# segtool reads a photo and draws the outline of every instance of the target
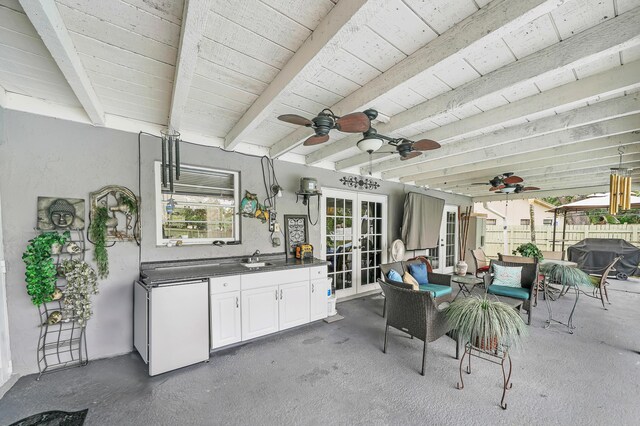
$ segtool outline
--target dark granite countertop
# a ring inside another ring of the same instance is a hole
[[[276,256],[270,255],[261,255],[259,261],[269,263],[263,267],[251,268],[246,267],[241,264],[246,258],[241,257],[235,258],[210,259],[194,261],[172,262],[150,262],[141,264],[141,278],[144,283],[151,286],[163,283],[212,277],[267,272],[297,268],[304,268],[327,265],[329,262],[315,258],[307,260],[287,259],[281,255]]]

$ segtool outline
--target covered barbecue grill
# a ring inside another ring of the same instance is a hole
[[[615,257],[622,256],[620,260],[615,266],[615,271],[618,279],[626,279],[628,276],[640,274],[638,267],[640,263],[640,249],[623,239],[601,239],[587,238],[567,248],[568,260],[577,263],[579,268],[591,273],[602,273]]]

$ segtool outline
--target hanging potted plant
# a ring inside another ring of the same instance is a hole
[[[30,240],[24,253],[22,258],[26,266],[25,277],[27,285],[27,292],[31,297],[33,304],[37,306],[52,300],[56,289],[57,273],[56,267],[51,256],[52,252],[52,247],[55,243],[61,246],[65,244],[70,237],[69,230],[61,234],[54,232],[49,232],[43,233]]]
[[[108,253],[106,248],[107,226],[107,222],[109,219],[109,213],[107,207],[102,206],[96,208],[94,212],[89,230],[89,235],[91,242],[95,245],[93,256],[98,268],[98,274],[100,278],[106,278],[109,272],[108,261]]]
[[[485,296],[484,298],[472,297],[457,299],[447,308],[446,315],[451,326],[457,333],[462,342],[469,342],[474,346],[484,350],[496,351],[499,344],[511,347],[520,346],[522,337],[527,331],[525,323],[515,309],[502,302],[490,300]]]
[[[90,296],[98,293],[97,280],[97,275],[93,268],[85,262],[77,259],[65,260],[62,265],[67,282],[65,289],[64,287],[63,316],[65,319],[76,320],[83,328],[92,315],[92,308]]]
[[[519,254],[524,257],[530,257],[535,258],[538,262],[543,259],[542,251],[533,243],[526,243],[522,244],[514,250],[512,252],[513,255]]]

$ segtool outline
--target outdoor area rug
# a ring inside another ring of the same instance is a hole
[[[84,424],[85,418],[89,410],[87,409],[75,412],[53,411],[45,412],[33,415],[18,421],[9,426],[80,426]]]

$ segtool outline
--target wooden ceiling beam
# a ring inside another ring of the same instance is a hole
[[[640,82],[638,78],[640,74],[640,60],[570,83],[519,100],[437,128],[414,136],[414,141],[425,138],[438,141],[443,144],[464,138],[469,134],[496,126],[518,118],[546,111],[550,111],[570,105],[589,101],[640,87]],[[417,158],[406,162],[394,157],[374,164],[372,172],[380,172],[430,161],[428,158]],[[361,164],[365,164],[368,160],[368,155],[364,154],[354,158],[337,162],[335,169],[339,170]],[[366,165],[363,169],[369,170]]]
[[[392,117],[389,123],[382,123],[377,126],[378,133],[389,134],[443,114],[454,112],[486,96],[501,92],[516,85],[534,81],[539,78],[589,63],[626,48],[640,44],[640,36],[637,29],[640,18],[640,6],[632,10],[577,34],[568,39],[545,48],[462,85],[454,90],[446,92],[434,98],[406,110]],[[308,155],[306,161],[309,166],[355,145],[361,136],[353,134]]]
[[[232,150],[271,113],[281,96],[290,92],[310,78],[328,62],[342,46],[349,42],[370,19],[384,7],[384,0],[353,0],[338,3],[318,25],[313,33],[296,52],[280,71],[263,92],[228,133],[225,138],[225,147]],[[304,139],[309,136],[308,129],[303,128],[299,131],[305,134]],[[275,152],[272,147],[271,156],[276,157]],[[277,154],[283,154],[286,150]]]
[[[519,194],[509,194],[509,200],[516,199],[540,198],[551,195],[545,195],[551,193],[554,195],[574,195],[564,192],[574,188],[583,188],[584,192],[573,192],[576,194],[586,195],[596,191],[586,190],[584,188],[592,188],[594,187],[601,188],[600,191],[608,192],[609,188],[608,179],[608,173],[605,177],[600,179],[586,176],[573,179],[565,179],[551,183],[537,191],[526,191]],[[507,194],[493,193],[488,195],[470,195],[474,202],[483,201],[493,201],[504,200]],[[633,189],[638,188],[638,184],[633,181],[632,185]],[[640,173],[633,173],[634,180]]]
[[[563,145],[570,145],[599,138],[603,135],[619,135],[632,132],[640,130],[640,114],[631,116],[621,117],[610,120],[540,136],[524,140],[519,140],[502,146],[498,149],[490,148],[480,153],[473,153],[469,155],[461,154],[456,162],[443,169],[401,177],[400,181],[405,183],[421,181],[440,176],[445,173],[455,174],[483,170],[486,166],[486,161],[494,161],[496,165],[503,164],[505,169],[510,169],[509,159],[501,160],[499,152],[536,155],[539,151]],[[542,152],[542,156],[547,154]],[[474,155],[477,159],[473,159]]]
[[[563,2],[555,0],[521,0],[517,2],[506,0],[495,0],[443,33],[438,37],[331,107],[334,112],[339,115],[361,110],[376,99],[391,90],[407,82],[452,55],[459,54],[480,41],[489,38],[496,39],[557,8]],[[293,149],[309,136],[308,129],[298,129],[271,147],[270,156],[276,157]],[[316,160],[311,157],[309,165],[322,160]]]
[[[525,192],[518,194],[510,194],[508,200],[513,201],[511,200],[538,198],[538,199],[546,197],[559,196],[580,195],[584,195],[602,192],[608,192],[608,185],[596,185],[574,184],[575,185],[532,192]],[[479,202],[504,201],[506,198],[505,194],[500,194],[501,196],[497,194],[474,197],[471,198],[474,203]]]
[[[548,167],[530,171],[526,176],[525,180],[522,185],[527,186],[531,186],[544,188],[548,182],[553,182],[586,175],[601,176],[607,176],[608,180],[609,171],[612,167],[616,167],[620,164],[617,156],[585,162],[578,162]],[[441,190],[449,190],[462,193],[474,195],[481,195],[489,191],[489,185],[483,186],[457,186],[453,187],[441,186],[434,186]],[[637,168],[640,164],[640,154],[628,155],[625,160],[621,165],[628,168]]]
[[[436,177],[419,181],[418,184],[451,189],[455,187],[468,186],[470,182],[486,182],[488,187],[488,181],[493,177],[509,171],[515,172],[519,176],[525,177],[531,171],[544,168],[557,161],[580,164],[584,161],[590,161],[596,158],[618,157],[618,148],[623,147],[628,150],[633,149],[637,152],[640,148],[635,148],[640,142],[640,135],[632,133],[605,137],[569,145],[563,145],[545,150],[538,151],[534,153],[516,154],[506,157],[502,157],[499,166],[491,161],[482,164],[487,167],[476,171],[463,170],[459,173],[442,174]]]
[[[609,100],[516,126],[510,127],[473,138],[461,140],[444,145],[440,149],[423,154],[429,162],[410,165],[400,168],[390,170],[382,173],[383,178],[401,178],[427,172],[432,172],[434,168],[443,169],[455,164],[475,163],[486,160],[494,160],[503,156],[510,155],[513,151],[512,147],[524,144],[527,139],[540,138],[545,135],[569,130],[583,126],[635,114],[640,112],[640,94],[635,94]],[[581,129],[586,131],[591,129],[595,132],[593,137],[599,137],[607,134],[599,133],[599,127]],[[576,141],[580,140],[586,135],[576,134]],[[540,145],[539,149],[551,148],[547,145]],[[531,151],[536,146],[529,146]]]
[[[173,85],[168,126],[172,130],[178,131],[181,129],[182,119],[184,112],[199,56],[200,44],[204,34],[212,2],[211,0],[184,0],[183,13],[179,47],[176,64]]]
[[[105,122],[105,115],[103,107],[92,85],[58,9],[54,1],[20,0],[20,4],[64,76],[69,85],[81,104],[93,125],[104,126]]]

